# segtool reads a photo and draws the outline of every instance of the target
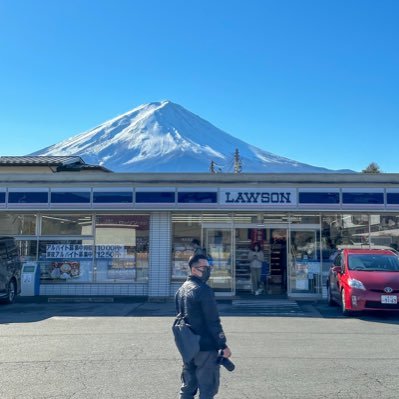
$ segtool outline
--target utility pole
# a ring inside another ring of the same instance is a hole
[[[210,164],[210,168],[209,169],[210,173],[214,174],[215,172],[216,174],[215,167],[215,162],[212,160]]]
[[[241,173],[242,171],[242,163],[238,148],[236,148],[234,155],[234,173]]]

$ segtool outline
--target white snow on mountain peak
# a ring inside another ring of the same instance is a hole
[[[177,104],[167,100],[141,105],[94,128],[36,152],[30,155],[80,155],[87,163],[100,164],[114,171],[125,172],[208,172],[211,161],[215,162],[218,168],[225,172],[233,172],[234,152],[238,149],[242,165],[242,172],[334,172],[329,170],[297,162],[262,150],[234,137]]]

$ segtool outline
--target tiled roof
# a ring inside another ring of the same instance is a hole
[[[112,171],[108,169],[103,166],[99,165],[82,164],[68,164],[66,165],[61,165],[57,167],[57,172],[66,171],[72,171],[93,170],[97,170],[105,172],[110,172]]]
[[[77,156],[0,156],[0,166],[6,167],[15,166],[46,166],[50,168],[55,172],[68,171],[78,171],[87,170],[107,172],[111,172],[112,171],[100,165],[94,165],[86,164],[81,157]]]
[[[86,163],[78,156],[0,156],[0,165],[30,165],[53,166],[58,166],[72,164],[79,164],[83,165]]]

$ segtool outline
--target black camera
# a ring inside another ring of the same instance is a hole
[[[232,362],[227,358],[223,357],[223,350],[219,350],[217,360],[217,364],[219,364],[223,366],[229,371],[231,372],[232,371],[235,369],[235,366],[233,362]]]

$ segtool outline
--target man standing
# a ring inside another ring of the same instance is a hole
[[[213,290],[206,283],[210,276],[211,268],[205,255],[199,254],[194,256],[189,260],[190,274],[186,281],[180,288],[176,294],[176,309],[177,313],[182,313],[186,316],[186,320],[191,326],[194,333],[200,336],[200,350],[196,356],[188,363],[184,363],[181,377],[182,381],[182,385],[180,391],[180,399],[193,399],[199,389],[200,399],[213,399],[218,392],[220,376],[220,366],[217,361],[218,353],[219,349],[223,351],[223,355],[226,359],[231,356],[231,352],[226,343],[226,338],[222,328],[215,298]]]

